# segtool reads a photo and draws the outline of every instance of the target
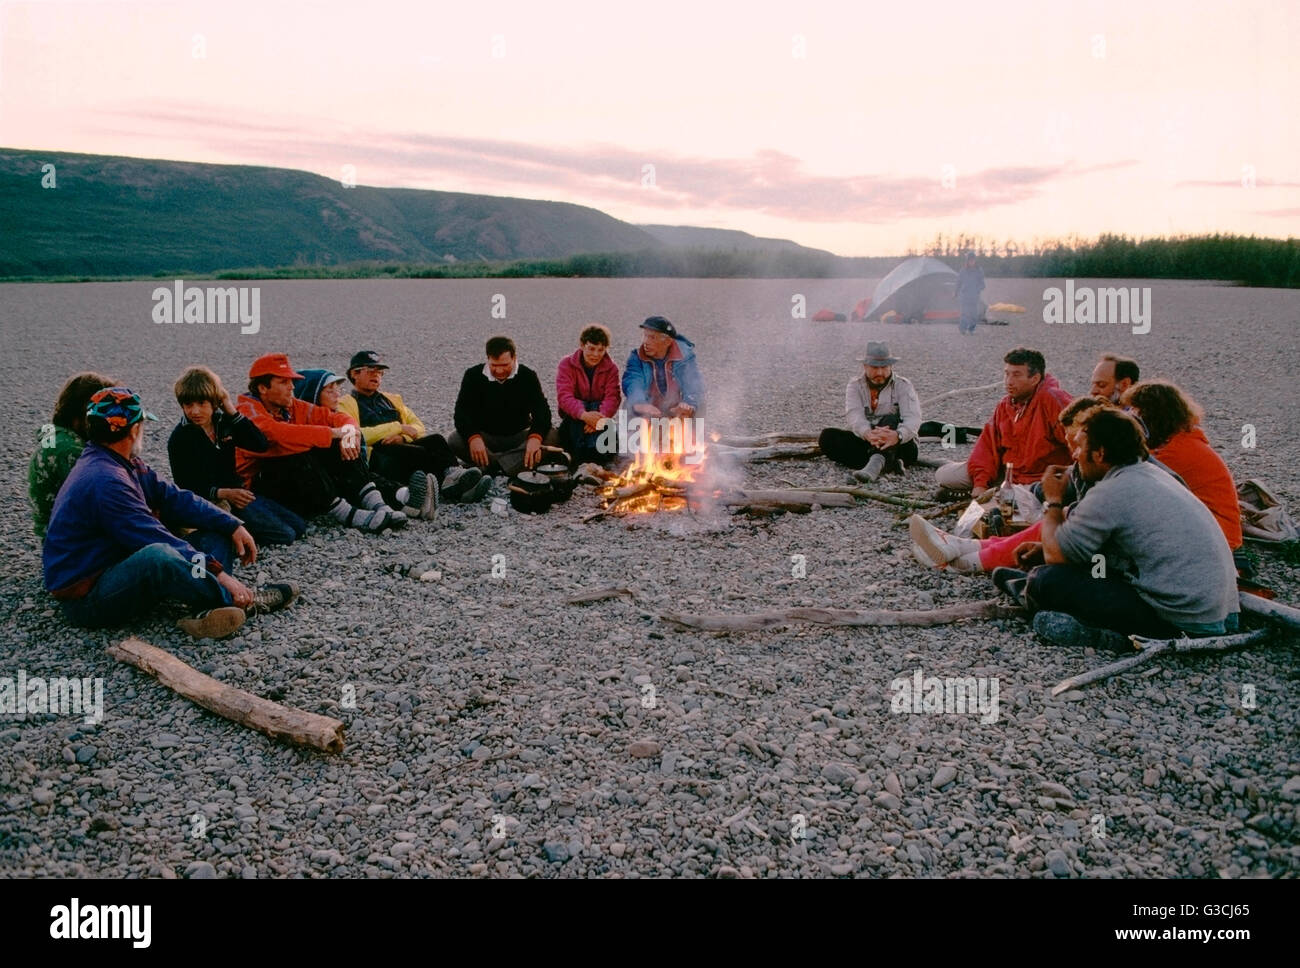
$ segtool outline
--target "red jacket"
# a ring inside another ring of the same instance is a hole
[[[990,420],[985,426],[967,462],[967,468],[975,489],[980,491],[1002,477],[1005,463],[1013,463],[1013,483],[1031,484],[1040,480],[1046,467],[1053,464],[1070,465],[1072,461],[1059,418],[1060,411],[1071,402],[1071,397],[1050,374],[1045,374],[1037,389],[1019,414],[1009,395],[999,402]]]
[[[267,450],[258,452],[236,448],[236,471],[244,481],[246,487],[250,487],[260,467],[260,460],[302,453],[315,448],[329,448],[333,441],[332,428],[358,424],[351,416],[294,398],[288,410],[274,413],[257,397],[244,394],[238,397],[237,409],[260,429],[271,444]]]
[[[556,377],[556,389],[558,405],[562,415],[578,420],[587,409],[596,409],[604,416],[613,417],[617,412],[621,399],[618,367],[607,353],[595,369],[590,382],[587,377],[581,348],[559,362]],[[589,408],[585,402],[600,401],[596,408]]]
[[[1154,457],[1182,477],[1190,491],[1209,508],[1223,531],[1230,548],[1235,550],[1241,547],[1243,541],[1240,509],[1236,487],[1230,471],[1223,459],[1212,448],[1203,430],[1198,426],[1191,430],[1174,434],[1164,445],[1152,452]]]

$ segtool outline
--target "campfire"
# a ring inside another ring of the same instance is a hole
[[[695,510],[702,501],[718,496],[719,491],[707,483],[707,475],[704,470],[706,450],[702,442],[688,449],[680,434],[670,435],[663,448],[637,452],[631,464],[620,475],[608,472],[599,491],[602,512],[616,516],[663,511]]]

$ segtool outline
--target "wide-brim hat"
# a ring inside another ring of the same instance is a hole
[[[891,366],[899,361],[899,358],[890,355],[889,346],[884,342],[868,342],[865,356],[856,357],[856,361],[873,366]]]

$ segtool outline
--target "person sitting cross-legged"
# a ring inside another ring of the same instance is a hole
[[[401,395],[382,389],[382,379],[389,368],[374,351],[359,351],[352,356],[346,375],[352,384],[351,394],[340,397],[338,408],[358,421],[370,452],[369,461],[373,473],[407,484],[417,497],[403,510],[414,517],[434,518],[439,493],[445,501],[471,503],[482,499],[490,486],[479,468],[462,466],[445,438],[438,434],[428,433],[423,422],[405,403]]]
[[[260,496],[267,496],[306,519],[325,513],[344,526],[372,533],[406,525],[407,517],[386,504],[361,455],[360,431],[352,417],[295,398],[293,381],[303,376],[293,370],[286,355],[272,353],[256,359],[249,371],[249,392],[239,397],[238,409],[260,429],[271,445],[261,452],[236,449],[236,468],[247,488]]]
[[[81,372],[68,379],[58,396],[51,421],[39,428],[38,445],[29,462],[28,491],[33,511],[33,524],[36,535],[43,540],[57,494],[85,447],[85,417],[89,398],[98,391],[114,385],[114,380],[92,372]]]
[[[256,543],[239,520],[203,498],[165,482],[141,460],[145,420],[156,419],[143,410],[139,397],[126,387],[100,389],[89,401],[86,419],[88,443],[56,499],[43,548],[44,583],[71,625],[90,628],[110,627],[133,621],[164,599],[177,599],[197,612],[176,624],[195,638],[219,638],[238,630],[248,613],[281,609],[297,598],[296,583],[275,583],[255,592],[233,577],[228,569],[237,554],[246,565],[256,561]],[[161,520],[197,529],[187,540],[174,535]],[[203,550],[223,548],[219,555]]]
[[[1074,451],[1081,476],[1090,486],[1066,520],[1062,501],[1066,484],[1066,467],[1050,466],[1042,477],[1045,499],[1041,549],[1045,563],[1029,571],[998,567],[991,576],[998,587],[1035,613],[1034,630],[1050,643],[1100,646],[1120,651],[1131,650],[1127,635],[1157,638],[1221,635],[1238,629],[1240,608],[1232,553],[1216,520],[1204,503],[1169,473],[1144,459],[1147,454],[1142,428],[1131,415],[1102,407],[1082,417]]]
[[[237,411],[219,377],[207,367],[197,366],[186,369],[176,381],[174,393],[184,415],[168,439],[167,449],[173,479],[179,487],[192,491],[214,503],[226,502],[235,516],[242,520],[259,545],[291,544],[305,533],[307,524],[300,516],[268,497],[254,495],[235,471],[235,451],[237,447],[254,452],[263,452],[270,446],[266,436],[253,422]]]
[[[609,354],[611,334],[605,326],[593,324],[583,329],[579,338],[579,349],[559,362],[555,380],[558,407],[561,417],[558,433],[559,444],[572,455],[575,464],[589,463],[607,464],[615,458],[615,453],[603,453],[597,445],[604,419],[616,416],[621,400],[619,368]]]
[[[923,564],[942,569],[950,567],[955,571],[964,573],[990,571],[998,567],[1028,567],[1028,556],[1037,547],[1041,537],[1042,521],[1037,522],[1014,534],[980,539],[959,536],[943,531],[919,515],[909,517],[909,529],[914,557]],[[1078,422],[1083,415],[1099,407],[1111,406],[1107,401],[1093,397],[1079,397],[1061,411],[1059,418],[1069,444],[1073,446],[1079,429]],[[1077,464],[1069,467],[1065,494],[1062,499],[1068,513],[1090,486],[1079,476]]]
[[[890,355],[888,344],[881,342],[868,342],[866,356],[857,358],[864,365],[862,374],[849,381],[846,388],[845,410],[850,429],[828,428],[821,432],[819,443],[822,453],[833,461],[854,469],[854,478],[864,482],[875,482],[884,470],[901,471],[906,465],[915,463],[918,457],[917,437],[921,426],[921,410],[918,395],[910,380],[894,372],[893,366],[899,359]]]
[[[541,457],[543,444],[551,431],[551,411],[536,373],[518,361],[514,341],[504,336],[494,336],[486,342],[486,364],[470,366],[464,373],[454,409],[455,431],[448,441],[454,453],[487,472],[498,470],[508,476],[536,467]]]
[[[951,462],[938,469],[935,476],[942,491],[949,496],[968,492],[985,493],[1005,476],[1008,466],[1012,466],[1013,483],[1031,484],[1041,477],[1044,469],[1051,464],[1069,464],[1069,453],[1058,417],[1059,411],[1072,400],[1052,375],[1046,373],[1044,356],[1036,350],[1019,347],[1004,355],[1004,379],[1007,395],[999,402],[966,461]]]

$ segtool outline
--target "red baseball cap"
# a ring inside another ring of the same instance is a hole
[[[282,353],[264,354],[255,360],[250,368],[249,379],[267,375],[285,377],[291,379],[303,379],[302,375],[294,371],[290,365],[287,355]]]

